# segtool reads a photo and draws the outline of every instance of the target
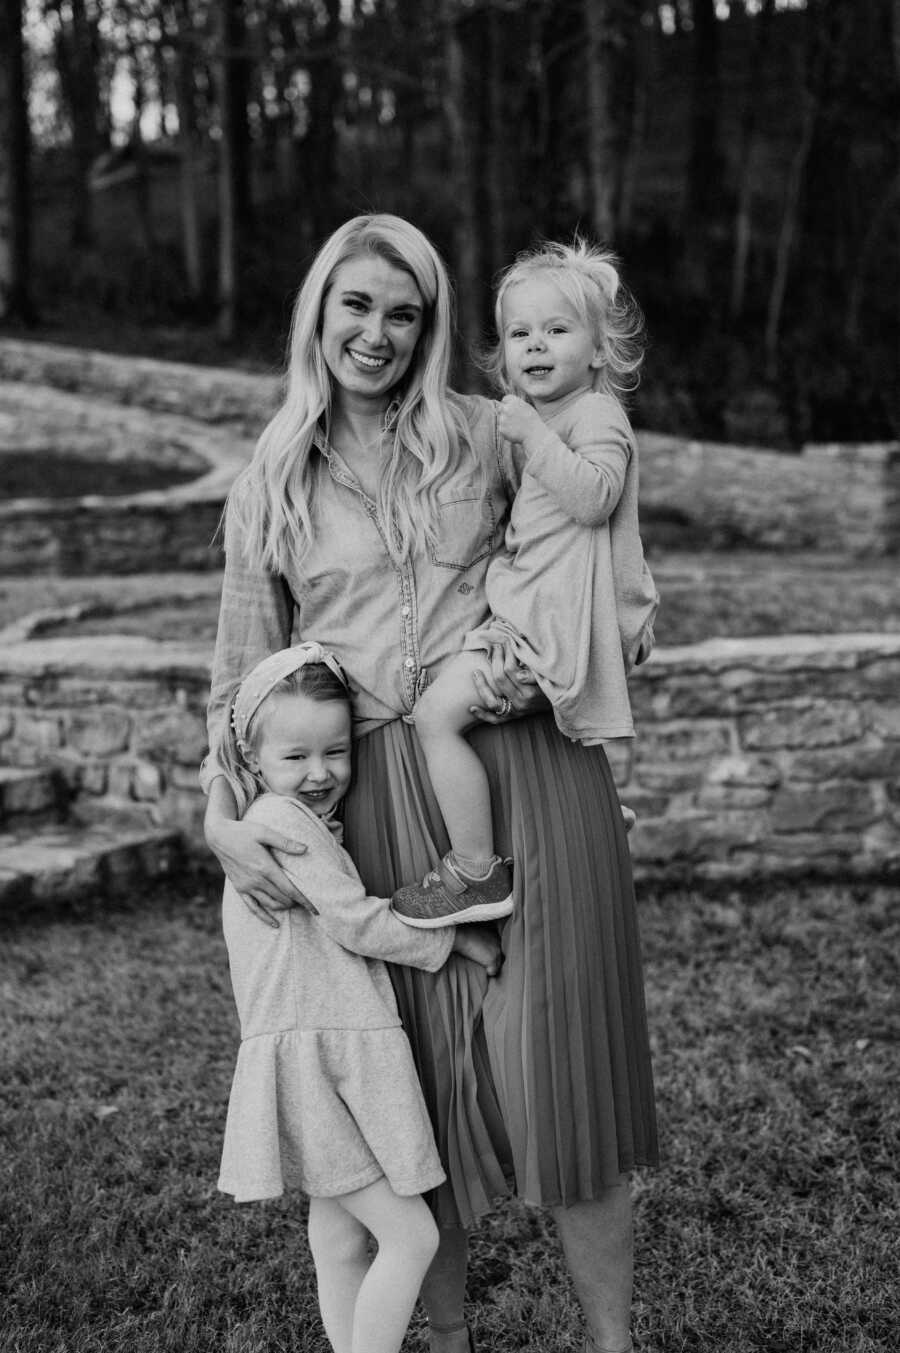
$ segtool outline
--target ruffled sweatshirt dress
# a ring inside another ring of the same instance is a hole
[[[277,930],[266,925],[251,913],[230,883],[225,883],[223,925],[242,1038],[228,1107],[219,1188],[239,1201],[271,1198],[296,1187],[311,1196],[332,1197],[363,1188],[384,1176],[398,1195],[416,1195],[436,1187],[445,1179],[385,960],[438,971],[453,945],[453,930],[425,932],[409,928],[392,916],[387,899],[368,896],[351,859],[327,824],[296,800],[268,794],[252,803],[245,818],[264,823],[307,847],[305,855],[275,853],[277,860],[320,913],[298,907],[281,913]]]

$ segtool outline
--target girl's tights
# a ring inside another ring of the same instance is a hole
[[[334,1353],[398,1353],[424,1277],[438,1248],[438,1229],[422,1197],[400,1197],[383,1178],[365,1188],[337,1198],[311,1198],[309,1208],[309,1241],[316,1271],[319,1304],[323,1323]],[[370,1234],[378,1244],[377,1254],[370,1260],[367,1246]]]

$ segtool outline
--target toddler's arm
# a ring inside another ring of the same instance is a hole
[[[502,435],[521,444],[527,456],[526,468],[556,500],[562,510],[579,524],[591,527],[599,526],[609,518],[620,499],[632,450],[631,436],[627,421],[615,401],[605,396],[590,396],[591,418],[581,418],[568,445],[542,420],[536,409],[516,396],[507,395],[501,403],[500,428]]]
[[[345,868],[344,858],[330,841],[321,840],[314,826],[306,821],[302,811],[285,799],[267,795],[252,804],[247,815],[306,844],[306,854],[298,855],[274,851],[275,858],[294,883],[314,904],[318,912],[316,922],[341,946],[360,955],[435,971],[442,966],[454,947],[455,933],[454,928],[427,931],[414,929],[405,925],[391,913],[389,899],[368,896],[358,874]]]

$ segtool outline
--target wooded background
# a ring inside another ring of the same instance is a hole
[[[651,343],[636,421],[662,430],[791,448],[809,440],[865,441],[900,436],[900,238],[900,0],[355,0],[3,0],[0,17],[0,331],[190,359],[279,364],[295,289],[321,239],[346,216],[369,210],[398,211],[425,229],[445,256],[456,280],[461,337],[458,378],[470,387],[479,381],[470,350],[490,334],[490,279],[522,246],[581,230],[614,246],[648,318]]]

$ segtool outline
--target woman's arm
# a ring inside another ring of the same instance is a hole
[[[253,913],[273,927],[279,924],[272,912],[297,905],[311,905],[270,853],[273,847],[285,852],[295,849],[288,838],[259,824],[239,821],[234,796],[216,756],[228,696],[234,685],[264,657],[290,644],[295,602],[282,579],[250,564],[244,556],[243,540],[234,499],[240,492],[239,488],[227,507],[225,526],[225,566],[207,719],[210,752],[201,768],[200,781],[208,796],[204,825],[206,840],[226,874]]]
[[[510,395],[505,397],[500,406],[500,431],[505,438],[521,444],[527,457],[527,469],[553,497],[563,512],[579,524],[590,527],[599,526],[609,518],[621,498],[631,452],[631,444],[627,426],[610,400],[609,420],[582,419],[571,445],[567,445],[541,418],[535,408],[520,398]]]

